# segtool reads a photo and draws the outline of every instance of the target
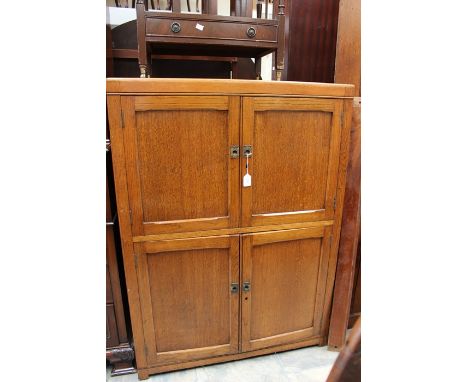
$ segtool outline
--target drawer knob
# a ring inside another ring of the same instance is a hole
[[[247,33],[246,31],[248,37],[251,38],[255,37],[256,35],[256,29],[252,27],[250,27],[249,29],[248,27]]]
[[[171,24],[171,28],[172,32],[177,33],[181,31],[181,25],[177,22],[175,22]]]

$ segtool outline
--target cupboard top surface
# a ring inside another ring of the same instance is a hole
[[[323,83],[267,81],[241,80],[209,79],[181,79],[159,78],[107,78],[106,88],[107,94],[138,94],[142,93],[157,94],[171,93],[194,94],[216,94],[239,95],[256,95],[305,96],[343,98],[353,97],[354,93],[354,85]]]

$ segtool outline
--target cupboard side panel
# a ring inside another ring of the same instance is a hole
[[[324,306],[322,318],[322,324],[323,332],[327,335],[324,339],[323,345],[328,342],[328,332],[333,288],[335,280],[337,260],[340,236],[344,199],[349,152],[349,145],[353,103],[352,99],[342,100],[344,114],[341,132],[340,159],[339,163],[338,178],[336,197],[336,209],[332,235],[332,239],[330,253],[330,261],[324,302]]]
[[[147,362],[144,350],[145,345],[138,287],[138,282],[137,273],[135,268],[130,217],[129,210],[130,212],[127,185],[125,155],[123,140],[121,113],[121,97],[116,95],[108,95],[107,100],[110,135],[112,150],[112,157],[118,214],[124,266],[132,329],[136,360],[138,367],[143,368],[147,367]]]

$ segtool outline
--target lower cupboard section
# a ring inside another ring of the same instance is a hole
[[[197,366],[318,344],[325,336],[322,331],[324,304],[332,226],[317,227],[236,235],[154,241],[134,244],[135,251],[145,348],[134,350],[144,352],[148,367],[139,370],[140,378],[146,378],[148,374]]]

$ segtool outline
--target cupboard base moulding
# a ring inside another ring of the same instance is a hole
[[[160,366],[144,368],[138,370],[138,376],[140,380],[148,379],[150,375],[202,366],[244,359],[264,355],[291,350],[317,345],[323,345],[326,341],[326,337],[320,336],[310,340],[284,345],[276,346],[268,348],[252,351],[234,354],[205,359],[196,360],[192,361]]]

